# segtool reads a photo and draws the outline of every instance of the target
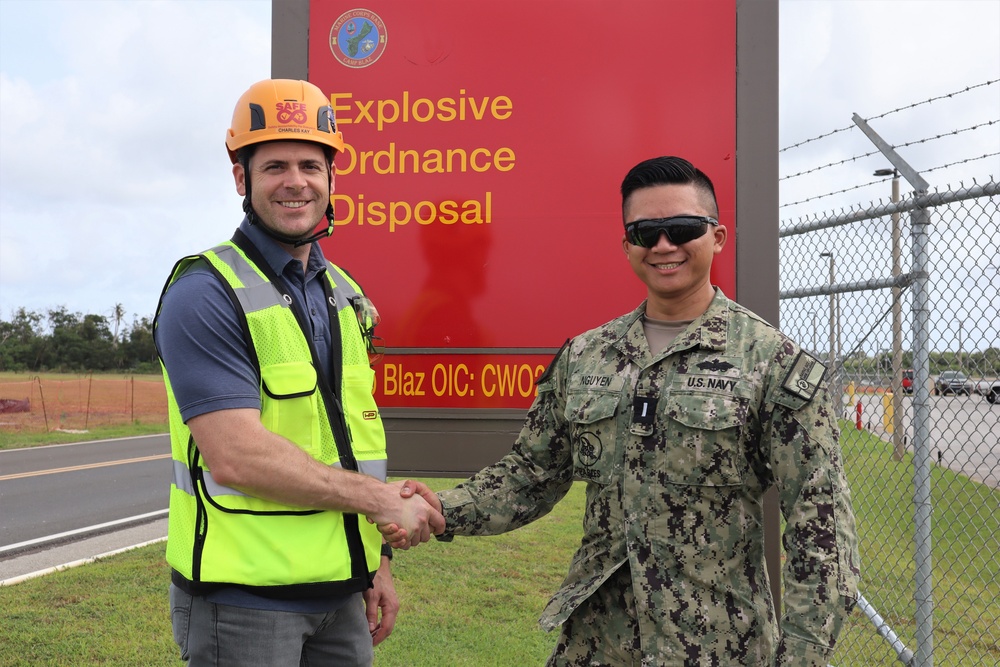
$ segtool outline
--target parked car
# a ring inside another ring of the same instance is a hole
[[[967,377],[962,372],[949,370],[941,373],[934,381],[934,395],[967,395],[971,392]]]
[[[908,394],[913,394],[913,387],[914,371],[911,369],[907,369],[902,372],[902,379],[901,384],[903,393]]]
[[[996,404],[1000,403],[1000,379],[992,380],[981,380],[974,383],[973,390],[974,393],[985,397],[988,402],[992,404]]]

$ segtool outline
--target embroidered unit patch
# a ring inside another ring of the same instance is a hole
[[[784,380],[782,385],[785,390],[794,395],[807,400],[811,400],[817,391],[825,375],[826,367],[817,359],[804,351],[800,351]]]

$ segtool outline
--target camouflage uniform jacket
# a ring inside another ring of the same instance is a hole
[[[826,665],[844,618],[857,597],[858,560],[855,524],[822,366],[776,329],[717,290],[709,309],[660,353],[651,357],[642,324],[645,302],[634,311],[569,341],[539,381],[538,395],[510,454],[455,489],[441,492],[447,526],[445,536],[498,534],[515,529],[549,512],[575,481],[587,482],[583,537],[565,580],[544,611],[540,623],[548,631],[559,625],[620,566],[630,567],[644,665]],[[783,615],[779,632],[764,563],[762,494],[776,484],[784,518]]]

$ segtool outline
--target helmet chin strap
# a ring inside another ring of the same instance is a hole
[[[293,246],[298,247],[315,242],[332,235],[335,226],[334,219],[334,212],[332,203],[330,203],[325,214],[327,225],[323,227],[308,237],[294,242]]]

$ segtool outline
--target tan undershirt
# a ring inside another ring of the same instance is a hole
[[[682,321],[665,321],[652,319],[644,315],[642,319],[644,332],[652,355],[654,357],[671,343],[694,320]]]

